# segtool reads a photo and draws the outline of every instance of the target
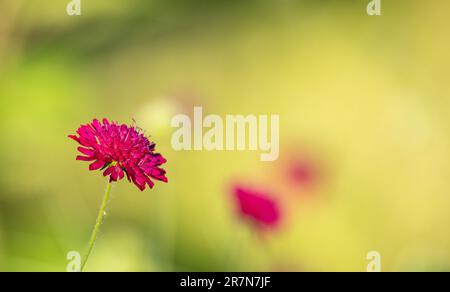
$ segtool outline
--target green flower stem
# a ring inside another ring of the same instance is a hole
[[[96,223],[91,235],[88,248],[86,253],[83,259],[80,271],[83,272],[88,260],[97,239],[98,233],[99,235],[100,228],[106,217],[106,213],[108,205],[110,198],[112,186],[112,183],[108,183],[105,193],[103,201],[99,211]]]

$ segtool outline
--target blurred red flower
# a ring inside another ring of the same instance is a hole
[[[253,190],[241,187],[242,186],[236,186],[234,189],[234,194],[238,204],[240,213],[241,216],[246,219],[250,219],[254,224],[255,222],[258,228],[271,227],[277,227],[281,219],[281,214],[280,209],[276,200],[263,193]]]
[[[287,167],[288,172],[288,176],[292,184],[296,186],[304,186],[306,187],[314,185],[318,181],[319,177],[319,170],[317,166],[311,161],[304,159],[303,160],[299,159],[292,159],[289,163]]]

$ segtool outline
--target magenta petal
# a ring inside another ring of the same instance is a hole
[[[239,187],[235,187],[235,195],[239,204],[240,211],[243,217],[247,217],[252,219],[263,226],[268,227],[273,227],[277,226],[279,222],[281,217],[281,213],[278,206],[277,202],[273,199],[262,193],[252,190],[246,189]]]
[[[89,156],[93,156],[95,153],[95,151],[94,150],[81,147],[78,147],[77,150],[82,153]]]
[[[101,133],[102,131],[102,127],[100,122],[96,119],[94,119],[92,123],[92,125],[97,132]]]
[[[159,165],[162,164],[166,163],[168,161],[160,154],[155,154],[155,155],[152,160],[152,162]]]
[[[152,189],[154,186],[154,182],[149,178],[148,177],[147,182],[148,186]]]
[[[110,176],[110,182],[117,182],[117,176],[115,172],[113,172]]]
[[[105,117],[102,121],[106,128],[109,129],[110,128],[110,124],[108,120],[107,120]]]
[[[71,135],[67,136],[71,139],[72,139],[77,142],[80,143],[80,141],[78,137],[74,135]]]
[[[80,136],[79,141],[79,143],[83,146],[88,147],[92,147],[96,144],[95,143],[90,141],[82,136]]]
[[[117,167],[118,169],[118,176],[120,180],[124,178],[124,174],[125,175],[123,170],[119,167]]]
[[[99,160],[95,162],[90,165],[89,168],[91,171],[100,169],[101,168],[106,164],[105,161],[101,160]]]
[[[87,157],[79,155],[79,156],[76,157],[76,160],[81,161],[93,161],[97,159],[94,157]]]
[[[111,180],[113,181],[117,181],[118,179],[118,174],[115,168],[111,174]]]
[[[109,167],[105,170],[103,174],[104,176],[108,176],[111,175],[112,171],[113,173],[114,166],[111,166]]]

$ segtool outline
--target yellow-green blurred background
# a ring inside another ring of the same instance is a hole
[[[76,144],[67,138],[80,124],[104,117],[126,123],[134,120],[157,142],[157,149],[167,157],[168,184],[158,183],[154,190],[142,193],[125,180],[115,186],[109,214],[86,270],[96,271],[366,271],[368,251],[377,251],[381,254],[383,271],[433,271],[450,270],[450,166],[450,1],[382,1],[382,17],[369,17],[366,12],[367,0],[338,1],[298,0],[82,0],[82,16],[70,17],[65,13],[68,0],[13,0],[0,2],[0,271],[66,271],[68,251],[85,249],[101,200],[106,181],[99,172],[89,172],[87,163],[75,161]],[[194,105],[202,106],[207,114],[280,114],[281,154],[278,162],[259,162],[259,152],[176,152],[172,150],[170,120],[177,113],[191,113]],[[230,190],[234,181],[257,186],[276,196],[283,209],[283,225],[261,238],[238,219]],[[286,178],[285,164],[296,157],[307,157],[321,166],[321,178],[311,187],[292,187]]]

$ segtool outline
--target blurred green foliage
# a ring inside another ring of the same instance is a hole
[[[450,265],[449,203],[450,145],[450,74],[449,1],[383,1],[383,16],[370,18],[364,11],[368,1],[220,0],[176,0],[82,1],[83,16],[70,18],[65,12],[65,1],[16,1],[0,2],[0,161],[2,168],[0,179],[0,271],[65,271],[66,253],[72,250],[84,250],[106,182],[100,173],[89,172],[86,164],[75,161],[76,145],[66,137],[82,124],[103,116],[129,124],[133,118],[150,134],[169,161],[167,168],[170,184],[157,184],[154,190],[141,193],[124,180],[114,187],[112,206],[89,265],[88,270],[136,271],[309,270],[364,271],[367,265],[366,254],[375,249],[382,254],[383,270],[448,270]],[[254,152],[174,152],[170,146],[170,120],[174,114],[191,111],[194,105],[202,105],[207,113],[281,114],[282,153],[278,163],[261,163]],[[264,238],[257,236],[237,218],[230,191],[233,181],[255,184],[274,193],[283,205],[285,220],[282,228]],[[284,162],[289,161],[291,153],[312,156],[323,163],[326,176],[313,190],[291,188],[286,181]]]

